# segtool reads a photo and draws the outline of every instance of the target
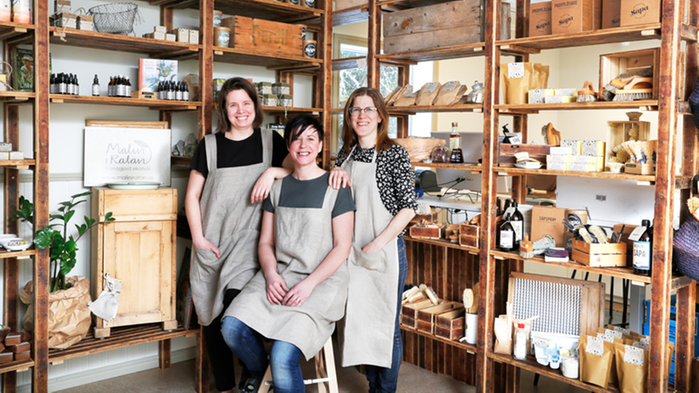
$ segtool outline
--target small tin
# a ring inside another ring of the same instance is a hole
[[[303,55],[308,58],[315,58],[316,56],[316,41],[314,40],[304,40],[303,43]]]
[[[273,91],[273,84],[270,82],[260,82],[256,84],[258,92],[258,94],[262,95],[266,95],[275,94]]]
[[[263,106],[278,106],[278,99],[276,95],[272,94],[262,94],[260,95],[261,101]]]
[[[282,82],[277,82],[279,83],[273,83],[272,86],[272,94],[279,95],[289,95],[290,93],[290,84]]]
[[[300,4],[302,0],[285,0],[289,3],[295,5],[302,5]]]
[[[287,94],[281,94],[279,95],[278,96],[278,106],[285,107],[292,107],[293,105],[293,98],[291,95]]]
[[[214,46],[223,47],[228,47],[230,39],[230,28],[226,27],[214,27]]]
[[[220,27],[221,23],[222,15],[223,14],[222,11],[220,11],[214,10],[213,17],[213,26],[216,27]]]

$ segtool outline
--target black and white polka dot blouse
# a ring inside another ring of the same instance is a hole
[[[381,199],[384,205],[391,214],[395,216],[401,209],[408,208],[416,210],[417,206],[414,189],[414,171],[410,163],[408,152],[401,145],[393,145],[388,149],[383,151],[377,158],[376,179]],[[356,144],[349,158],[351,160],[368,163],[372,161],[375,151],[375,147],[364,149]],[[347,159],[345,151],[341,150],[337,155],[336,166],[341,166],[343,162]]]

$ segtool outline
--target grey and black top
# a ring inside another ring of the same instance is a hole
[[[282,179],[282,184],[279,199],[278,206],[282,207],[297,208],[322,208],[329,181],[329,172],[315,179],[309,180],[299,180],[290,175]],[[356,210],[352,196],[351,190],[347,188],[340,189],[332,211],[332,219],[347,212]],[[268,197],[263,204],[263,209],[274,214],[274,207]]]

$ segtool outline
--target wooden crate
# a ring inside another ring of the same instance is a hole
[[[437,225],[433,226],[410,226],[409,231],[410,236],[415,238],[432,239],[440,239],[444,238],[445,225]]]
[[[229,47],[239,49],[246,49],[266,53],[274,53],[283,54],[300,57],[303,55],[302,27],[303,26],[238,16],[221,19],[221,26],[231,28],[231,38]]]
[[[437,315],[435,319],[435,327],[434,332],[435,336],[448,340],[456,340],[463,337],[465,325],[465,310],[463,306],[450,311]]]
[[[566,329],[575,329],[576,333],[569,333],[577,335],[596,333],[599,326],[604,326],[605,306],[605,287],[604,283],[515,272],[511,272],[508,284],[508,301],[514,305],[514,317],[518,319],[525,319],[539,315],[539,319],[532,321],[532,330],[536,332],[539,325],[545,326],[547,321],[555,321],[560,325],[555,328],[561,329],[561,333],[566,333]],[[580,287],[579,309],[572,311],[576,314],[562,320],[561,313],[571,311],[562,309],[564,300],[572,297],[574,287]],[[518,281],[524,284],[536,284],[547,288],[542,288],[537,292],[529,293],[530,298],[526,298],[526,291],[521,291],[516,287]],[[518,302],[527,302],[526,307],[519,307]],[[574,320],[578,320],[579,324],[574,326],[569,323]]]
[[[473,225],[466,223],[461,223],[460,226],[459,243],[461,246],[465,246],[477,248],[479,247],[479,235],[480,229],[479,225]]]
[[[122,281],[118,313],[110,322],[95,317],[95,337],[109,337],[111,327],[162,322],[164,331],[177,328],[175,309],[175,292],[176,256],[175,233],[177,213],[177,189],[163,188],[155,190],[114,190],[104,187],[93,188],[92,215],[99,223],[92,231],[92,296],[94,300],[103,290],[103,277],[105,272]],[[106,212],[112,212],[115,221],[105,222]]]
[[[384,14],[383,21],[384,53],[396,53],[483,42],[484,23],[483,12],[481,8],[481,0],[461,0],[392,12]],[[501,15],[501,22],[500,39],[504,40],[510,37],[511,16],[509,10],[511,6],[507,3],[503,3]]]
[[[656,174],[656,163],[645,164],[627,163],[625,166],[625,172],[629,174],[642,175],[652,175]]]
[[[626,266],[633,266],[633,241],[629,239],[629,236],[637,226],[636,225],[622,224],[616,224],[613,228],[614,232],[621,233],[621,239],[619,243],[626,244]],[[623,227],[623,233],[621,232]]]
[[[600,62],[599,85],[601,89],[620,74],[628,72],[632,72],[651,67],[653,68],[653,88],[652,99],[658,100],[660,65],[660,48],[653,48],[640,50],[614,53],[600,55]]]
[[[417,314],[418,310],[428,307],[432,306],[433,304],[430,299],[426,299],[413,303],[407,303],[402,305],[401,312],[401,323],[405,326],[412,329],[417,329]]]
[[[514,167],[516,160],[514,155],[518,153],[525,152],[529,153],[529,157],[538,160],[544,164],[546,163],[546,156],[550,154],[550,148],[556,145],[540,145],[518,144],[507,144],[501,143],[499,146],[499,150],[498,165],[505,167]]]
[[[421,223],[423,220],[430,223],[437,223],[438,221],[438,217],[439,213],[434,211],[428,214],[415,214],[415,216],[410,220],[409,225],[415,225]]]
[[[608,121],[609,131],[608,142],[606,147],[608,156],[610,154],[612,149],[622,143],[630,140],[629,132],[634,127],[638,129],[639,134],[636,140],[646,141],[650,140],[650,122],[638,120],[640,121]]]
[[[573,240],[572,260],[593,267],[618,267],[627,266],[627,245],[624,243],[600,244],[593,244],[578,240]]]
[[[422,309],[418,310],[417,315],[417,330],[423,332],[430,334],[434,334],[435,321],[435,317],[440,314],[446,312],[450,311],[459,303],[453,302],[446,302],[441,304],[432,306]]]

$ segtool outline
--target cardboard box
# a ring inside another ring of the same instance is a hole
[[[154,26],[154,32],[163,33],[167,33],[167,28],[164,26]]]
[[[629,174],[642,175],[652,175],[656,174],[656,164],[654,163],[643,164],[633,163],[625,163],[625,172]]]
[[[604,29],[616,27],[620,27],[621,13],[621,0],[605,0],[603,5],[602,12],[602,28]]]
[[[598,244],[593,244],[578,240],[573,240],[572,260],[591,267],[620,267],[627,266],[627,245],[624,243]]]
[[[9,152],[9,159],[12,160],[23,160],[24,158],[24,153],[21,151],[13,151]]]
[[[456,340],[463,337],[465,324],[465,307],[460,307],[448,312],[442,313],[436,316],[434,333],[437,337],[449,340]]]
[[[659,23],[661,20],[661,0],[621,0],[621,9],[620,26],[624,27],[627,26],[639,25],[653,23]]]
[[[239,16],[233,16],[221,20],[221,26],[231,28],[229,47],[233,48],[248,49],[266,53],[281,53],[298,57],[301,57],[302,49],[302,26],[290,24],[250,18]]]
[[[566,34],[575,33],[592,30],[594,29],[593,8],[593,4],[596,0],[554,0],[552,3],[552,34]]]
[[[529,36],[531,37],[551,35],[552,31],[552,1],[531,0],[529,8]]]
[[[185,43],[189,43],[189,30],[187,29],[181,28],[178,28],[168,31],[169,34],[174,34],[177,42]]]
[[[199,44],[199,31],[197,30],[189,29],[189,43],[192,44]]]
[[[442,313],[450,311],[458,304],[454,302],[446,302],[441,304],[432,306],[422,309],[418,310],[417,315],[417,330],[430,334],[434,334],[435,320],[436,316]]]
[[[144,58],[139,58],[139,78],[138,91],[156,91],[156,88],[159,81],[164,80],[177,80],[178,61],[174,60],[168,60]]]
[[[535,241],[540,239],[547,235],[551,236],[556,243],[556,247],[565,247],[565,237],[566,229],[562,223],[562,220],[567,218],[566,209],[560,208],[535,205],[532,209],[531,228],[531,240]]]

